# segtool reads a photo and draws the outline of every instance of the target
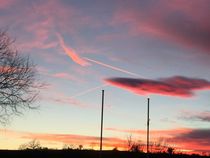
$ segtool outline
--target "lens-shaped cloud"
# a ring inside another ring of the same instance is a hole
[[[114,86],[120,87],[120,88],[128,90],[137,94],[143,95],[154,94],[169,96],[184,97],[191,97],[193,96],[195,91],[200,90],[210,90],[210,81],[209,81],[202,79],[195,78],[191,78],[180,76],[174,76],[174,77],[158,79],[158,80],[143,79],[125,78],[113,78],[105,79],[106,82]]]

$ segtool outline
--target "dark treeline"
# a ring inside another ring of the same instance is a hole
[[[103,151],[101,157],[100,157],[100,153],[99,151],[89,150],[0,150],[0,157],[5,158],[14,158],[18,157],[22,158],[147,158],[147,155],[144,153],[140,153],[121,151]],[[172,155],[161,153],[159,154],[151,154],[150,153],[149,158],[210,158],[210,156],[188,155],[186,155],[180,154],[181,155],[176,154]]]

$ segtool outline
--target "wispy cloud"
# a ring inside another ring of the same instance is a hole
[[[6,0],[0,0],[0,8],[3,9],[7,8],[16,3],[16,1],[14,0],[10,0],[4,1]]]
[[[199,121],[206,122],[210,122],[210,111],[205,111],[203,112],[184,112],[180,118],[185,120],[192,121]]]
[[[75,98],[74,96],[74,98],[70,96],[68,96],[65,94],[61,92],[60,92],[57,90],[55,94],[51,93],[49,94],[51,95],[45,94],[43,94],[43,99],[48,101],[51,102],[55,102],[59,104],[60,105],[65,105],[74,106],[82,108],[89,108],[93,105],[91,105],[80,100]]]
[[[66,46],[62,37],[59,33],[56,33],[57,36],[60,44],[65,53],[76,63],[82,66],[87,66],[91,64],[89,63],[78,55],[72,48]]]
[[[66,46],[62,37],[59,33],[56,33],[56,35],[59,40],[59,42],[61,46],[67,55],[76,63],[82,66],[86,66],[91,65],[90,62],[97,64],[110,69],[124,73],[129,75],[134,76],[140,77],[140,75],[126,70],[121,68],[118,68],[118,67],[107,64],[104,63],[99,61],[95,60],[85,57],[81,57],[71,48]]]
[[[88,89],[81,92],[77,93],[70,97],[71,99],[72,97],[72,99],[77,97],[82,96],[91,92],[95,91],[99,89],[103,89],[101,88],[108,86],[108,84],[105,84],[91,88]]]
[[[137,94],[142,95],[155,94],[168,96],[185,97],[190,97],[194,96],[194,92],[200,90],[210,90],[210,81],[209,81],[202,79],[195,78],[191,78],[180,76],[173,76],[175,77],[168,78],[164,78],[156,80],[143,79],[125,78],[113,78],[105,79],[106,82],[112,85],[128,90]]]
[[[63,79],[69,80],[73,80],[76,81],[77,79],[73,76],[68,73],[62,72],[58,72],[60,73],[55,73],[51,75],[53,77]]]
[[[124,24],[128,27],[130,35],[136,36],[144,34],[151,35],[154,37],[169,41],[173,43],[192,48],[196,48],[209,55],[210,45],[209,47],[210,34],[210,30],[209,28],[210,24],[208,18],[210,14],[208,5],[209,6],[210,2],[205,0],[201,2],[196,0],[188,1],[180,2],[182,1],[172,1],[159,0],[158,2],[146,1],[136,1],[133,3],[126,2],[122,4],[120,4],[113,17],[112,24],[118,26]]]
[[[107,64],[104,63],[99,61],[95,60],[85,57],[84,59],[88,60],[89,61],[97,64],[103,66],[107,68],[109,68],[113,70],[121,72],[129,75],[134,76],[140,77],[140,75],[135,73],[133,73],[124,69],[120,68]]]
[[[186,133],[192,130],[185,128],[178,128],[176,129],[160,130],[150,130],[151,135],[153,138],[163,136],[167,138],[171,138],[177,135],[177,134],[181,134]],[[126,129],[110,128],[105,128],[105,130],[110,131],[117,132],[121,132],[131,134],[136,134],[140,136],[145,136],[147,132],[146,130],[132,129]]]

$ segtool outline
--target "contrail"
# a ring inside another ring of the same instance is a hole
[[[98,89],[100,89],[104,87],[108,86],[108,84],[104,84],[102,85],[88,89],[79,93],[76,94],[70,97],[71,99],[74,98],[84,95],[90,92],[94,91]]]
[[[76,63],[82,66],[87,66],[91,64],[88,61],[92,62],[97,64],[111,69],[117,71],[127,74],[138,77],[142,77],[140,75],[117,67],[103,63],[99,61],[91,59],[86,57],[82,58],[78,55],[76,53],[72,48],[67,47],[62,37],[59,33],[56,33],[56,35],[58,39],[61,46],[67,55]]]
[[[87,66],[92,64],[88,63],[91,62],[111,69],[117,71],[130,75],[138,77],[141,77],[141,75],[134,73],[128,71],[114,66],[103,63],[99,61],[95,60],[85,57],[83,57],[83,58],[76,54],[76,52],[71,48],[66,46],[66,45],[62,37],[59,33],[56,33],[56,35],[59,41],[60,45],[66,54],[76,63],[82,66]],[[80,96],[84,95],[88,93],[104,87],[108,86],[108,84],[104,84],[99,86],[91,88],[76,94],[70,97],[71,98],[79,97]]]
[[[76,53],[73,49],[66,46],[64,41],[62,37],[59,33],[56,33],[56,35],[58,39],[60,44],[64,51],[73,61],[82,66],[86,66],[90,65],[89,63],[80,57]]]
[[[111,65],[106,64],[92,59],[85,57],[82,59],[86,59],[86,60],[97,64],[111,69],[117,71],[128,74],[133,76],[140,77],[141,77],[139,74],[133,73],[123,69],[116,67],[115,67]]]

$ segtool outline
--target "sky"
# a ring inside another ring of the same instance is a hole
[[[98,149],[100,132],[101,90],[105,89],[104,130],[104,149],[111,149],[115,147],[126,149],[127,137],[131,135],[134,141],[146,142],[146,126],[147,98],[150,98],[150,143],[162,142],[176,148],[180,152],[210,152],[210,104],[209,100],[210,90],[210,73],[209,69],[210,63],[210,0],[204,0],[120,0],[35,0],[0,0],[0,29],[7,29],[10,36],[15,39],[15,47],[22,55],[29,55],[37,67],[39,79],[48,85],[40,91],[39,99],[34,104],[40,106],[39,110],[33,111],[25,111],[23,116],[15,116],[9,124],[0,128],[0,149],[18,149],[19,145],[34,139],[38,139],[43,146],[60,149],[65,143],[77,146],[81,144],[86,148]]]

